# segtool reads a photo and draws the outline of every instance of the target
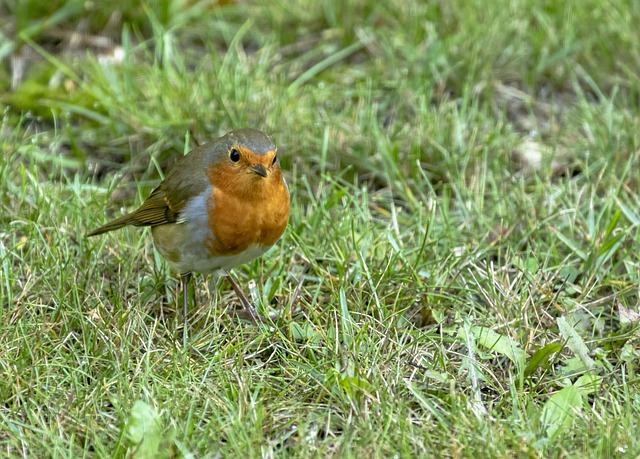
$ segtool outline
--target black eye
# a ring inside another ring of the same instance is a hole
[[[237,149],[233,148],[235,149],[232,149],[229,156],[231,161],[235,163],[239,161],[240,159],[240,155]]]
[[[277,159],[277,155],[274,155],[273,162],[272,160],[272,165],[273,167],[276,163],[278,158]]]

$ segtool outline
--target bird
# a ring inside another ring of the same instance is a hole
[[[282,173],[277,148],[272,138],[260,130],[247,128],[232,131],[208,143],[198,146],[179,159],[139,208],[88,233],[86,237],[92,237],[128,226],[150,227],[155,246],[160,254],[180,276],[185,326],[187,322],[187,291],[193,273],[209,274],[223,272],[230,283],[245,311],[245,317],[255,322],[263,321],[254,306],[230,274],[231,269],[251,261],[263,255],[280,239],[288,223],[290,210],[290,197],[288,187]]]

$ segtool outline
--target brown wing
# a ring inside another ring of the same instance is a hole
[[[157,187],[138,209],[130,214],[130,218],[129,225],[138,226],[153,226],[170,223],[175,223],[178,218],[178,214],[184,206],[185,202],[180,202],[179,205],[173,204],[162,188],[162,184],[158,188]]]
[[[118,229],[128,225],[137,226],[153,226],[176,222],[178,217],[179,210],[172,207],[166,198],[165,193],[158,186],[145,201],[140,208],[132,212],[112,221],[101,227],[87,234],[87,236],[94,236]]]
[[[87,234],[87,236],[97,235],[129,225],[136,226],[154,226],[178,222],[180,213],[190,199],[203,193],[209,185],[206,173],[206,155],[210,152],[211,144],[198,147],[185,156],[170,170],[165,179],[151,194],[138,209],[115,220]]]

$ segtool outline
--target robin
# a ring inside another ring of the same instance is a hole
[[[282,235],[288,222],[290,205],[288,188],[282,174],[275,144],[268,135],[256,129],[241,129],[230,132],[211,142],[197,147],[181,158],[167,174],[165,178],[138,209],[110,222],[86,235],[94,236],[127,226],[150,226],[155,245],[159,252],[181,276],[184,316],[186,320],[188,286],[193,272],[208,274],[221,271],[225,273],[250,319],[258,321],[259,317],[255,308],[229,273],[232,268],[247,263],[268,251]]]

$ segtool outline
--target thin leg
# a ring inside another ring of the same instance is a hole
[[[290,314],[294,315],[301,311],[302,307],[298,307],[301,289],[303,285],[306,275],[309,271],[311,267],[310,265],[307,265],[303,271],[300,275],[300,279],[294,292],[292,300],[289,307]]]
[[[297,307],[297,306],[299,299],[302,286],[304,282],[304,273],[300,278],[300,279],[296,288],[294,292],[293,298],[290,305],[290,312],[292,315],[295,314],[301,310]]]
[[[236,282],[231,275],[227,275],[226,278],[231,285],[246,312],[248,313],[248,318],[254,322],[254,323],[263,322],[263,319],[259,315],[256,310],[253,304],[249,300],[244,293],[241,288]]]
[[[188,294],[188,290],[189,282],[193,274],[189,273],[183,273],[181,276],[181,284],[183,296],[183,319],[184,323],[183,334],[183,338],[186,342],[188,335],[187,336],[188,316],[187,312]]]

